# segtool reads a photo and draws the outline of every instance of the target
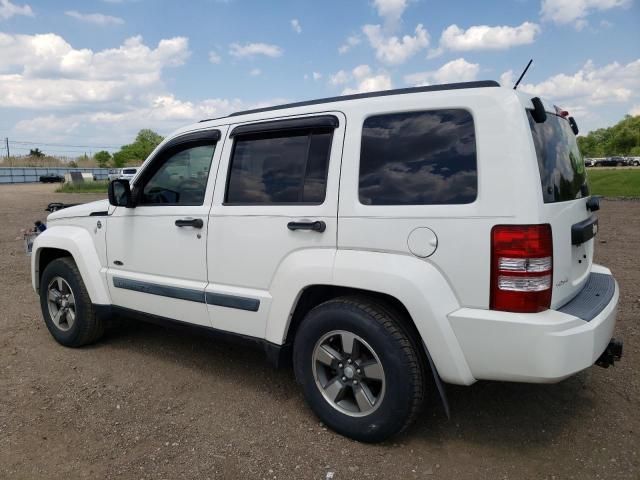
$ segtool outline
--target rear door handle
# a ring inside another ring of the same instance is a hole
[[[290,222],[287,224],[287,228],[292,231],[299,230],[307,230],[319,232],[324,232],[326,229],[326,223],[323,221],[310,221],[306,222]]]
[[[203,220],[198,218],[199,219],[179,219],[175,221],[175,225],[179,227],[191,227],[199,229],[203,228],[204,222],[203,224]]]

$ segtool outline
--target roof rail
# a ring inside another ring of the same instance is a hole
[[[405,88],[340,96],[291,103],[262,108],[240,111],[229,114],[228,117],[279,110],[283,109],[329,103],[367,98],[416,93],[450,90],[475,88],[500,87],[499,83],[493,80],[465,82]],[[199,122],[200,123],[214,119],[206,119]]]

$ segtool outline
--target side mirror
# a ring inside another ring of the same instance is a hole
[[[134,208],[129,180],[125,179],[117,179],[110,182],[108,188],[108,193],[109,203],[114,206],[122,206],[128,208]]]

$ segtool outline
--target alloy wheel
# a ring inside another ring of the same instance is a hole
[[[50,317],[54,325],[59,329],[63,331],[67,331],[72,328],[76,318],[76,306],[74,294],[68,282],[60,276],[56,276],[50,282],[47,288],[47,301]]]
[[[356,334],[342,330],[336,330],[325,334],[315,345],[312,358],[314,378],[319,389],[326,401],[335,408],[346,415],[357,417],[369,415],[379,407],[384,396],[386,383],[384,371],[378,355],[366,341]]]

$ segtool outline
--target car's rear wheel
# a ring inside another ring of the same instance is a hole
[[[359,441],[378,442],[404,430],[417,415],[423,402],[425,386],[425,365],[414,338],[407,332],[398,313],[382,303],[359,297],[343,297],[323,303],[309,312],[300,326],[294,342],[294,366],[297,380],[302,385],[305,397],[311,408],[324,423],[339,433]]]
[[[101,337],[104,331],[103,320],[97,316],[79,271],[73,259],[69,257],[62,257],[54,260],[45,268],[40,281],[40,299],[42,313],[48,330],[58,343],[70,347],[77,347],[95,342]]]

